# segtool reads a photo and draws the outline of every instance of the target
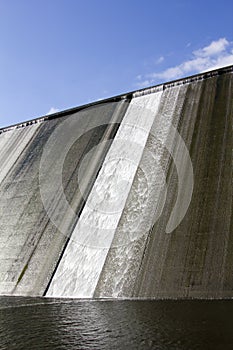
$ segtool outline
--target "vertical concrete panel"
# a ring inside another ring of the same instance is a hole
[[[179,226],[170,234],[165,234],[165,227],[176,197],[176,188],[178,181],[175,166],[171,163],[168,175],[168,194],[166,204],[162,216],[154,227],[147,244],[134,292],[134,296],[141,297],[219,297],[230,296],[233,285],[228,280],[233,271],[233,267],[228,264],[231,259],[230,249],[232,238],[232,144],[232,73],[224,75],[208,79],[190,86],[184,106],[183,113],[180,119],[178,130],[189,148],[194,170],[194,189],[191,204],[185,217]],[[159,235],[163,235],[164,245],[160,245]],[[191,109],[190,101],[195,101]]]
[[[13,128],[7,132],[2,132],[0,135],[0,183],[1,183],[11,168],[16,162],[19,157],[26,147],[30,142],[32,138],[35,134],[41,123],[37,123],[27,127]]]

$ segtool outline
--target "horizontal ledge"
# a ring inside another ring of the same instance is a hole
[[[14,129],[20,128],[49,120],[50,120],[73,114],[87,108],[95,106],[106,103],[115,102],[126,99],[131,99],[132,97],[136,97],[152,93],[174,87],[180,85],[184,85],[192,82],[204,80],[212,77],[229,73],[233,72],[233,65],[225,67],[219,68],[214,70],[196,74],[194,75],[178,79],[168,82],[149,87],[144,88],[125,93],[118,95],[105,99],[93,102],[61,111],[52,114],[39,117],[23,122],[14,124],[6,127],[0,128],[0,134]]]

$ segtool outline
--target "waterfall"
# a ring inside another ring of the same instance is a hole
[[[166,194],[164,174],[166,173],[169,160],[169,154],[165,152],[165,148],[166,140],[169,136],[170,127],[172,123],[178,124],[179,119],[184,99],[183,97],[188,87],[182,88],[182,96],[180,93],[181,88],[178,86],[171,89],[165,90],[161,97],[158,111],[154,116],[153,124],[142,155],[133,183],[112,244],[102,272],[95,292],[95,296],[102,297],[131,297],[133,293],[133,289],[136,277],[139,269],[149,230],[161,213],[163,207]],[[115,273],[110,272],[114,269]]]
[[[80,218],[72,234],[71,239],[56,272],[46,296],[87,297],[93,297],[96,286],[110,247],[115,233],[130,190],[152,125],[161,99],[162,92],[145,96],[139,97],[131,102],[112,144],[93,187]],[[151,111],[151,106],[153,106],[153,114]]]

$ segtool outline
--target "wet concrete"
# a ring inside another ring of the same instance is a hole
[[[232,209],[233,190],[232,183],[232,171],[233,167],[232,156],[233,138],[232,134],[233,108],[233,78],[232,74],[216,77],[203,82],[189,86],[178,129],[189,148],[194,170],[194,189],[191,203],[185,217],[179,226],[170,234],[165,233],[166,224],[176,197],[177,176],[175,166],[171,162],[167,180],[169,196],[162,215],[149,234],[146,247],[133,292],[134,297],[228,297],[233,295],[233,256],[232,241],[233,235],[232,224],[233,220]],[[196,101],[196,105],[190,106],[192,100]]]

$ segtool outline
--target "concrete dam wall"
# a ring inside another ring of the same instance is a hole
[[[233,297],[233,184],[232,180],[233,160],[232,154],[233,144],[233,66],[130,93],[89,105],[80,107],[6,128],[0,129],[0,295],[17,295],[90,298],[126,298]]]

